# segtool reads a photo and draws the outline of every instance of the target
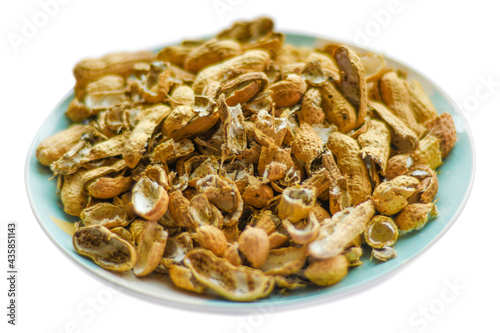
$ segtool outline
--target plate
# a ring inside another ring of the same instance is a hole
[[[430,80],[405,64],[385,56],[387,65],[407,71],[409,78],[418,80],[434,104],[439,113],[447,112],[452,115],[457,131],[457,141],[455,146],[439,169],[439,190],[437,196],[439,200],[439,216],[418,232],[409,233],[401,237],[395,245],[398,257],[383,264],[370,260],[367,253],[363,259],[363,265],[351,269],[346,278],[334,286],[323,288],[309,288],[290,292],[288,295],[273,294],[268,298],[248,303],[237,303],[210,296],[202,296],[185,292],[174,287],[168,276],[155,273],[143,278],[137,278],[131,273],[117,273],[105,270],[96,265],[92,261],[77,254],[74,250],[71,235],[72,225],[78,218],[64,214],[60,201],[56,195],[56,180],[47,180],[52,176],[49,169],[36,161],[35,152],[36,148],[43,139],[65,129],[70,123],[64,113],[74,96],[72,92],[68,93],[49,115],[34,138],[27,157],[25,173],[26,189],[33,212],[40,225],[52,242],[75,263],[89,273],[122,290],[166,305],[207,312],[230,313],[243,313],[260,309],[266,306],[275,309],[294,308],[305,304],[330,301],[371,286],[383,279],[387,279],[424,251],[444,234],[458,218],[468,199],[473,182],[475,166],[475,156],[472,136],[464,116],[454,102],[438,87]],[[305,46],[309,47],[326,43],[326,40],[304,35],[286,33],[286,42],[298,46]],[[369,50],[351,46],[355,50],[362,52],[369,52]]]

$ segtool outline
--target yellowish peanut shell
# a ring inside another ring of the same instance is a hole
[[[452,116],[447,113],[443,113],[426,124],[429,133],[431,134],[439,140],[439,147],[441,152],[442,158],[445,158],[451,150],[455,144],[456,140],[456,131]]]
[[[379,86],[383,102],[387,104],[389,108],[404,124],[410,128],[419,136],[423,133],[424,129],[422,125],[418,124],[413,113],[412,112],[410,106],[410,95],[407,87],[402,79],[397,76],[396,72],[390,71],[385,74],[380,80]]]
[[[205,293],[205,286],[196,281],[191,271],[187,268],[183,266],[174,264],[169,267],[169,275],[171,278],[173,283],[178,287],[185,290],[192,291],[198,293]]]
[[[198,241],[201,247],[205,248],[212,251],[216,256],[222,257],[227,249],[227,240],[223,232],[219,229],[211,225],[205,225],[197,228]]]
[[[184,68],[189,71],[195,73],[206,67],[224,60],[238,55],[242,53],[242,51],[239,43],[229,40],[222,40],[212,39],[192,50],[187,56],[184,63]]]
[[[419,230],[424,227],[429,220],[430,219],[438,214],[437,208],[434,203],[415,203],[407,206],[397,215],[394,221],[398,226],[402,233],[411,231],[415,230]]]
[[[348,261],[344,255],[338,255],[328,259],[316,261],[311,264],[305,269],[304,274],[310,281],[317,285],[322,286],[329,286],[339,282],[347,275],[348,269]]]
[[[82,60],[76,64],[73,70],[73,74],[77,80],[97,78],[98,77],[109,74],[114,74],[121,75],[125,77],[132,73],[135,64],[139,62],[151,62],[155,57],[154,53],[147,51],[139,51],[137,52],[124,52],[108,54],[99,58],[91,58]]]
[[[343,45],[342,45],[335,49],[334,54],[333,54],[340,70],[340,81],[339,88],[343,95],[350,103],[356,107],[357,112],[355,126],[353,127],[359,127],[364,121],[367,114],[367,89],[363,64],[355,51]]]
[[[285,79],[273,84],[269,88],[271,92],[271,96],[277,108],[281,108],[288,107],[292,106],[298,103],[306,92],[307,86],[304,80],[299,76],[295,74],[289,74]]]
[[[73,233],[73,245],[76,251],[80,254],[89,257],[98,265],[106,269],[116,271],[128,271],[137,263],[137,254],[134,246],[119,237],[104,226],[93,225],[80,228]]]
[[[307,123],[303,123],[300,127],[296,129],[295,133],[295,137],[292,143],[292,152],[296,158],[306,163],[312,162],[322,151],[323,144],[321,139],[315,132],[313,128]]]
[[[137,242],[137,261],[133,268],[135,276],[145,276],[153,272],[160,262],[164,251],[168,236],[168,232],[155,221],[146,221],[144,228]]]
[[[423,124],[425,124],[439,116],[434,106],[428,97],[425,93],[420,83],[416,80],[412,80],[409,84],[406,83],[408,88],[410,100],[410,106],[417,121]]]
[[[52,136],[45,139],[37,146],[36,155],[37,160],[43,165],[48,166],[60,158],[73,146],[79,141],[81,140],[81,136],[89,129],[89,126],[80,124],[76,124]]]
[[[269,64],[270,58],[267,52],[260,50],[251,50],[242,54],[219,63],[205,68],[198,73],[192,87],[197,94],[202,93],[203,89],[213,82],[221,80],[229,72],[234,73],[230,76],[235,77],[241,74],[257,71],[263,71]]]
[[[234,266],[227,260],[216,256],[210,251],[203,249],[194,249],[188,253],[183,262],[191,271],[196,280],[207,287],[208,287],[224,298],[235,301],[251,301],[268,296],[274,287],[274,279],[263,274],[262,271],[243,266]]]
[[[354,108],[339,91],[332,82],[328,82],[320,88],[321,98],[321,106],[328,122],[337,126],[339,131],[345,134],[355,128],[356,122],[356,112]]]
[[[325,119],[325,115],[321,106],[322,105],[321,92],[316,88],[310,88],[305,94],[302,101],[301,108],[297,113],[297,116],[300,124],[304,123],[315,124],[322,124]]]
[[[266,232],[262,229],[249,226],[240,234],[238,241],[238,245],[239,251],[241,251],[249,261],[254,268],[258,268],[262,266],[266,260],[267,256],[269,252],[270,246],[269,238]]]
[[[420,140],[419,148],[412,153],[412,157],[415,161],[416,164],[423,164],[428,166],[434,170],[442,164],[442,155],[441,151],[440,146],[441,141],[432,134],[428,133],[424,138]]]
[[[331,135],[328,140],[327,146],[335,156],[337,160],[337,164],[347,182],[347,190],[352,201],[352,204],[356,205],[365,201],[368,196],[370,196],[372,188],[370,179],[366,165],[360,155],[360,149],[359,145],[355,140],[344,134],[336,132]]]

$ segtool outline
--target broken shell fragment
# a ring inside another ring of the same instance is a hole
[[[135,84],[139,94],[147,103],[159,103],[165,100],[172,84],[170,77],[170,64],[159,61],[155,61],[150,64],[148,72],[141,76],[139,80]]]
[[[296,129],[295,133],[295,137],[292,143],[292,152],[296,158],[306,163],[311,163],[316,157],[320,155],[322,151],[323,143],[321,139],[315,132],[312,126],[307,123],[303,123],[300,127]]]
[[[133,245],[134,243],[132,235],[128,230],[122,227],[113,227],[115,228],[111,228],[110,231],[117,235],[117,236]]]
[[[270,249],[273,249],[278,248],[282,246],[288,241],[290,237],[281,233],[276,231],[277,232],[274,232],[269,235]]]
[[[343,133],[347,133],[356,127],[356,112],[354,108],[339,91],[338,91],[333,82],[328,82],[320,88],[321,98],[321,107],[329,123],[333,124]]]
[[[375,249],[380,249],[385,247],[394,245],[399,235],[398,227],[390,217],[382,215],[377,215],[370,220],[367,225],[363,235],[366,243]]]
[[[413,113],[417,121],[425,125],[428,121],[435,119],[438,115],[434,106],[427,95],[425,93],[420,83],[416,80],[412,80],[409,84],[407,84],[408,89],[410,98],[410,106]]]
[[[361,156],[361,150],[357,141],[342,133],[335,132],[329,137],[327,145],[330,150],[335,156],[337,160],[337,164],[342,174],[347,180],[347,189],[353,205],[355,205],[365,201],[367,197],[369,197],[372,191],[372,188],[370,178],[367,167]]]
[[[183,266],[174,264],[169,267],[169,275],[171,278],[173,283],[178,287],[185,290],[192,291],[198,293],[204,293],[206,288],[196,280],[191,270]]]
[[[162,124],[162,132],[166,137],[170,137],[172,133],[186,126],[191,119],[196,115],[192,107],[188,105],[181,105],[177,107],[170,113]]]
[[[222,227],[223,223],[223,217],[221,213],[217,207],[210,202],[205,194],[197,194],[190,201],[188,210],[192,220],[196,223],[197,226],[201,226],[206,224],[213,225],[218,228]]]
[[[379,249],[375,249],[375,247],[372,251],[371,256],[379,260],[384,262],[393,259],[397,257],[397,253],[394,247],[390,246]]]
[[[446,157],[453,147],[456,141],[456,131],[452,116],[448,113],[444,113],[430,121],[426,124],[428,131],[431,134],[439,140],[439,145],[442,156],[442,159]]]
[[[89,257],[98,265],[106,269],[117,271],[128,271],[136,264],[137,258],[137,254],[135,249],[131,244],[117,236],[104,226],[95,225],[78,228],[73,235],[73,244],[76,251],[80,254]]]
[[[358,246],[352,246],[346,250],[344,254],[349,263],[349,267],[353,267],[361,265],[363,263],[360,259],[363,253],[363,251],[362,247]]]
[[[214,82],[219,81],[230,72],[241,74],[252,72],[259,72],[264,70],[269,65],[270,59],[269,55],[267,52],[260,50],[249,50],[242,54],[226,60],[220,63],[209,66],[200,71],[197,75],[192,87],[197,94],[202,93],[205,87]]]
[[[304,265],[307,255],[307,246],[300,247],[288,247],[270,250],[266,260],[260,268],[268,275],[279,275],[286,276],[298,273]]]
[[[273,84],[269,88],[271,92],[271,96],[277,108],[281,108],[290,107],[298,103],[306,92],[307,86],[305,82],[299,75],[293,74],[289,74],[285,79]]]
[[[274,197],[274,193],[272,189],[269,185],[265,184],[257,178],[253,176],[248,176],[248,184],[242,194],[242,198],[245,203],[256,208],[263,208],[268,205],[269,201]]]
[[[390,180],[398,176],[406,174],[414,164],[414,161],[410,154],[398,154],[393,156],[388,160],[387,164],[386,179]]]
[[[82,121],[93,115],[98,114],[100,110],[108,109],[127,101],[125,86],[125,81],[122,76],[114,75],[107,75],[91,82],[86,85],[85,89],[75,102],[77,106],[77,108],[68,107],[67,116],[74,121]]]
[[[285,138],[287,130],[288,124],[288,120],[285,118],[277,118],[270,114],[264,110],[260,110],[257,115],[254,122],[254,128],[255,140],[260,144],[264,146],[268,147],[272,144],[277,146],[281,146]]]
[[[314,240],[318,234],[319,229],[320,225],[317,219],[314,214],[310,213],[308,220],[306,224],[303,228],[298,228],[296,224],[295,225],[291,223],[286,219],[282,221],[283,225],[286,229],[291,239],[297,244],[303,245],[308,243]]]
[[[80,217],[81,217],[82,222],[85,226],[96,225],[101,225],[108,228],[119,227],[124,227],[129,224],[127,211],[121,206],[116,206],[110,203],[99,203],[83,210]]]
[[[141,172],[141,176],[146,176],[152,181],[157,183],[167,190],[169,190],[169,182],[167,174],[168,170],[168,165],[155,164],[153,165],[148,165],[145,170]]]
[[[213,252],[216,256],[222,257],[227,249],[227,240],[223,232],[219,229],[211,225],[204,225],[196,229],[198,244],[199,242],[200,246]]]
[[[149,51],[139,51],[137,52],[124,52],[108,54],[99,58],[91,58],[82,60],[77,64],[75,66],[73,70],[74,77],[78,80],[90,79],[100,77],[109,74],[115,74],[123,76],[127,76],[133,72],[135,63],[152,61],[155,57],[154,53]]]
[[[248,226],[240,235],[238,241],[238,248],[245,256],[249,261],[254,268],[258,268],[262,266],[266,260],[270,247],[269,238],[267,234],[263,229]]]
[[[309,254],[313,257],[319,259],[324,259],[334,257],[341,253],[348,244],[364,231],[367,224],[375,212],[374,206],[372,202],[368,200],[363,203],[356,206],[347,208],[334,214],[328,222],[323,221],[316,239],[308,244]]]
[[[188,41],[183,41],[178,45],[169,46],[163,49],[157,54],[156,58],[159,60],[171,63],[183,67],[187,57],[191,52],[193,50],[201,45],[206,42],[202,40],[186,40]]]
[[[385,215],[394,215],[400,211],[408,204],[407,199],[415,192],[415,188],[419,183],[417,178],[402,175],[394,178],[389,181],[383,182],[374,189],[372,196],[372,198],[376,208],[379,212]]]
[[[43,140],[37,147],[36,152],[36,157],[42,165],[48,166],[60,158],[72,147],[81,140],[81,136],[90,128],[86,125],[79,124],[71,126],[71,127]]]
[[[266,169],[270,165],[274,162],[280,163],[283,167],[280,167],[282,176],[286,173],[286,171],[293,167],[294,163],[291,157],[291,148],[282,148],[273,144],[272,144],[267,147],[265,146],[262,147],[257,168],[259,176],[263,176]]]
[[[195,228],[196,224],[189,212],[190,202],[183,194],[181,190],[176,190],[170,194],[170,197],[168,207],[168,211],[174,220],[176,225],[181,227],[190,228]]]
[[[419,136],[420,136],[424,129],[422,125],[417,123],[415,117],[410,108],[410,95],[407,87],[403,80],[398,77],[397,73],[393,71],[389,71],[383,75],[379,82],[380,91],[383,102],[388,106],[392,113],[400,119],[404,124],[410,128]]]
[[[222,211],[229,212],[234,210],[242,200],[238,190],[234,182],[222,178],[217,175],[207,175],[207,176],[199,180],[196,185],[197,191],[206,195],[209,201]]]
[[[351,198],[344,183],[346,183],[341,180],[340,182],[334,181],[331,185],[328,193],[329,197],[329,204],[330,212],[332,215],[339,211],[352,206]]]
[[[300,124],[304,123],[308,123],[312,125],[317,124],[323,124],[325,119],[325,115],[322,108],[322,101],[321,92],[316,88],[310,88],[305,94],[302,99],[301,108],[297,113],[298,120]]]
[[[74,174],[61,176],[62,178],[62,187],[60,191],[60,197],[62,202],[64,206],[64,211],[70,215],[79,216],[84,208],[85,208],[89,200],[89,196],[83,192],[84,182],[84,178],[85,170],[80,170]]]
[[[253,225],[257,228],[263,229],[268,235],[270,235],[276,231],[276,227],[281,221],[277,216],[273,214],[271,210],[262,210],[256,214],[252,219],[249,224],[249,225]],[[253,222],[256,221],[256,223]]]
[[[350,103],[356,107],[357,111],[355,127],[359,127],[363,123],[367,113],[367,88],[364,69],[362,62],[356,52],[345,46],[339,46],[334,52],[333,56],[337,62],[340,72],[340,82],[339,86],[340,90]]]
[[[184,259],[184,263],[191,271],[196,280],[215,291],[219,295],[227,299],[235,301],[251,301],[268,296],[274,287],[274,278],[265,275],[262,271],[243,266],[234,266],[228,260],[215,256],[211,251],[203,249],[192,249]]]
[[[93,181],[88,185],[87,190],[90,196],[100,199],[108,199],[113,198],[127,191],[132,187],[133,181],[132,177],[126,177],[121,176],[117,177],[101,177]]]
[[[132,189],[132,203],[134,211],[140,216],[148,220],[158,220],[167,211],[169,203],[169,196],[166,190],[162,186],[143,175]]]
[[[364,158],[368,157],[368,158],[379,166],[381,175],[385,175],[390,152],[391,135],[388,127],[384,122],[373,119],[368,122],[368,127],[366,132],[359,135],[358,140],[361,147],[361,157]]]
[[[328,259],[316,261],[311,264],[305,269],[304,274],[310,281],[317,285],[322,286],[329,286],[339,282],[347,275],[348,269],[348,261],[344,255],[338,255]]]
[[[193,242],[189,232],[184,232],[172,236],[168,236],[165,248],[161,262],[166,269],[171,265],[176,264],[180,265],[187,253],[193,249]]]
[[[137,244],[140,236],[144,230],[144,229],[146,225],[146,220],[140,219],[135,219],[129,226],[129,230],[132,236],[133,240],[134,243]]]
[[[236,266],[242,265],[242,261],[240,255],[238,251],[238,244],[236,243],[230,243],[227,248],[224,254],[223,253],[223,258],[227,259],[230,263]]]
[[[284,190],[281,196],[281,199],[278,205],[278,215],[280,219],[286,219],[293,223],[305,218],[309,213],[315,204],[316,194],[315,188],[312,188],[300,186],[289,187]]]
[[[124,148],[123,157],[129,167],[134,168],[138,163],[146,149],[145,148],[147,141],[151,136],[156,128],[160,123],[171,111],[169,107],[164,105],[161,105],[144,110],[138,117],[140,119],[127,141]]]
[[[408,170],[408,175],[419,179],[420,183],[415,187],[415,193],[407,200],[412,203],[419,202],[424,203],[428,203],[432,201],[436,195],[438,190],[438,179],[435,171],[434,171],[425,165],[417,165]]]
[[[392,142],[396,147],[399,153],[408,153],[413,151],[418,148],[419,142],[417,134],[400,119],[389,111],[383,104],[373,101],[369,101],[368,106],[378,114],[382,120],[383,120],[391,127],[394,132],[394,135],[392,135]]]
[[[176,142],[172,139],[170,139],[160,143],[154,147],[154,151],[149,158],[154,162],[159,162],[166,163],[171,162],[181,157],[186,156],[193,152],[195,149],[193,142],[189,140],[183,140],[179,142]]]
[[[314,207],[312,209],[310,213],[311,214],[313,214],[320,223],[324,220],[331,217],[331,214],[325,209],[320,205],[317,202]]]
[[[328,78],[323,71],[321,64],[321,62],[317,59],[306,62],[308,63],[303,67],[301,74],[306,83],[313,86],[320,86],[325,83]],[[325,55],[315,53],[322,57]],[[325,56],[327,60],[330,58]]]
[[[212,39],[192,50],[187,56],[184,63],[184,68],[189,71],[195,73],[206,67],[224,60],[238,55],[242,53],[239,43],[229,40],[222,40]]]
[[[401,234],[411,231],[415,230],[419,230],[424,227],[427,222],[432,218],[438,215],[437,206],[433,203],[414,203],[406,206],[396,217],[394,221],[397,224]]]
[[[130,133],[126,132],[102,141],[92,144],[92,138],[86,138],[80,141],[76,144],[59,159],[51,164],[50,167],[54,174],[55,175],[68,175],[74,173],[81,168],[84,164],[100,160],[107,161],[104,159],[121,155],[124,153],[124,147],[129,137]],[[96,132],[89,134],[90,137],[94,136]],[[102,138],[102,135],[96,134],[101,138]]]
[[[222,85],[220,89],[220,93],[225,95],[225,101],[228,106],[232,107],[238,104],[243,104],[249,101],[261,91],[267,88],[268,82],[267,76],[261,72],[257,72],[255,73],[251,73],[243,74],[236,78]]]
[[[440,140],[431,134],[429,132],[424,138],[420,140],[419,148],[412,153],[412,158],[415,160],[416,164],[423,164],[428,166],[432,169],[436,169],[438,167],[442,164],[442,154],[440,148]]]
[[[195,95],[193,90],[190,86],[186,85],[181,85],[174,89],[170,95],[170,103],[172,108],[174,109],[178,106],[182,105],[193,106],[195,101]]]
[[[241,107],[239,104],[233,107],[227,106],[224,95],[220,95],[218,105],[219,115],[222,126],[224,142],[223,141],[222,148],[223,158],[234,156],[242,152],[247,146],[247,139],[244,124],[244,119]]]
[[[386,68],[386,64],[384,59],[381,55],[370,53],[361,56],[360,59],[364,69],[366,82],[378,81],[383,75]]]
[[[193,107],[185,106],[181,106],[176,108],[177,111],[174,113],[175,110],[166,118],[162,125],[162,132],[167,138],[171,138],[178,142],[184,139],[189,139],[195,136],[206,132],[214,126],[219,121],[219,114],[216,106],[216,102],[211,97],[201,96],[195,96],[195,101]]]
[[[279,288],[283,288],[287,290],[294,290],[304,288],[308,285],[303,280],[297,277],[291,278],[278,275],[274,276],[275,281],[275,285]]]
[[[142,231],[137,241],[137,261],[133,268],[135,276],[145,276],[154,271],[160,262],[164,252],[168,236],[168,232],[155,221],[146,221]]]

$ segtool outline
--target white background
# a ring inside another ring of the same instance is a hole
[[[370,0],[362,1],[253,1],[249,0],[165,1],[119,1],[73,0],[59,6],[57,11],[38,32],[16,47],[8,39],[9,33],[20,35],[25,20],[31,21],[43,9],[36,0],[2,1],[0,5],[0,69],[1,137],[0,227],[3,235],[0,253],[0,268],[6,272],[5,234],[7,220],[17,220],[19,237],[18,326],[6,325],[7,288],[4,273],[0,273],[0,331],[9,332],[128,332],[174,331],[196,332],[335,332],[382,332],[386,333],[492,331],[498,330],[499,298],[498,276],[494,269],[498,264],[496,243],[500,234],[498,207],[498,141],[500,88],[499,43],[500,21],[493,1]],[[412,262],[398,274],[365,291],[340,300],[306,308],[255,316],[228,316],[185,311],[148,302],[120,292],[112,293],[111,300],[85,318],[76,312],[91,299],[108,292],[108,287],[82,271],[57,249],[45,235],[31,212],[24,187],[24,166],[28,148],[39,127],[52,109],[73,85],[72,66],[82,58],[119,50],[136,50],[215,32],[239,18],[253,18],[265,13],[274,18],[278,30],[297,31],[360,42],[359,31],[367,31],[366,46],[403,60],[430,78],[445,90],[465,111],[475,139],[477,158],[477,170],[474,188],[467,206],[452,228],[429,250]],[[453,296],[447,290],[447,282],[461,285],[455,297],[429,319],[417,324],[410,320],[420,318],[419,311],[439,303],[442,295]],[[392,8],[397,3],[390,17],[379,14]]]

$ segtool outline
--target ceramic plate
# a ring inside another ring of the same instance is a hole
[[[339,283],[329,288],[309,288],[292,292],[287,295],[272,294],[269,298],[249,303],[235,303],[214,297],[197,295],[181,291],[174,287],[166,275],[154,274],[144,278],[138,278],[130,273],[116,273],[104,270],[90,260],[79,255],[73,250],[71,232],[73,222],[77,221],[76,217],[65,214],[56,193],[56,180],[47,180],[52,176],[49,169],[38,163],[35,156],[36,147],[45,138],[65,129],[70,124],[64,113],[74,96],[72,92],[68,93],[49,115],[34,138],[27,158],[25,176],[27,193],[34,214],[40,225],[52,242],[75,263],[94,276],[98,277],[125,291],[168,305],[203,311],[228,313],[252,311],[266,306],[281,309],[302,306],[307,303],[315,303],[332,300],[373,285],[381,279],[386,279],[403,267],[412,259],[421,253],[442,236],[456,220],[466,204],[474,179],[475,160],[473,142],[469,128],[463,115],[456,105],[443,91],[427,78],[402,63],[386,57],[386,61],[389,66],[406,70],[410,78],[419,80],[440,114],[446,111],[452,115],[457,131],[457,143],[439,170],[438,208],[440,213],[438,217],[426,225],[422,230],[405,235],[398,240],[395,246],[398,254],[397,258],[384,263],[369,260],[368,254],[363,258],[364,264],[351,269],[348,275]],[[286,42],[299,46],[312,46],[324,43],[325,40],[297,34],[287,34]],[[362,53],[368,50],[352,47]]]

